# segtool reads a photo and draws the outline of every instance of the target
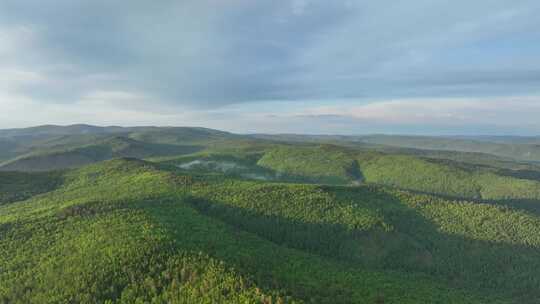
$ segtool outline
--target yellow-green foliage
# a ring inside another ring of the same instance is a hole
[[[514,292],[523,292],[530,282],[499,276],[499,285],[469,285],[468,273],[453,270],[460,260],[445,260],[448,265],[429,271],[429,263],[414,263],[415,251],[423,253],[438,248],[446,250],[450,247],[435,242],[440,234],[436,229],[429,230],[432,236],[424,243],[419,232],[426,228],[417,212],[402,203],[392,194],[376,188],[348,188],[313,186],[277,185],[198,178],[174,174],[149,163],[132,160],[114,160],[67,173],[62,186],[56,190],[27,200],[0,206],[0,303],[52,303],[65,302],[88,303],[383,303],[509,303]],[[502,255],[494,253],[481,267],[492,267],[492,274],[498,274],[496,259]],[[535,282],[537,268],[529,267],[520,277]],[[529,299],[539,296],[535,290],[529,290],[522,298]],[[522,252],[523,258],[536,259],[534,253]],[[349,254],[337,250],[347,247],[356,251]],[[506,292],[496,290],[495,286],[510,286]],[[523,266],[523,260],[517,259],[510,265]],[[518,252],[508,248],[502,257]],[[362,250],[365,244],[371,245],[367,251]],[[454,276],[464,282],[453,282]],[[491,248],[481,248],[484,254]]]
[[[136,161],[118,160],[72,172],[66,176],[66,184],[54,192],[30,200],[6,205],[0,212],[0,242],[3,253],[0,257],[0,303],[50,303],[65,302],[92,303],[108,301],[123,303],[218,303],[259,303],[268,297],[285,300],[291,303],[295,301],[272,291],[266,292],[260,290],[250,281],[219,261],[197,250],[195,243],[204,240],[174,239],[170,231],[155,216],[156,210],[167,209],[165,202],[175,199],[181,200],[181,192],[175,191],[176,187],[183,187],[190,182],[189,178],[176,176],[157,170],[154,166]],[[183,241],[190,242],[191,246],[179,246]],[[182,221],[181,212],[175,220]]]
[[[363,175],[368,182],[394,186],[400,188],[464,198],[499,199],[540,199],[540,181],[522,179],[510,176],[505,176],[497,173],[495,169],[478,168],[473,166],[467,167],[458,163],[434,161],[406,155],[372,154],[360,154],[358,158],[359,165]]]
[[[259,161],[259,165],[276,171],[282,174],[281,180],[289,180],[294,177],[301,181],[332,184],[357,184],[361,181],[377,184],[393,186],[398,188],[464,198],[491,199],[540,199],[540,181],[521,178],[507,174],[507,172],[493,168],[463,164],[457,162],[422,158],[417,156],[353,150],[341,147],[328,145],[324,146],[282,146],[266,152]]]
[[[259,160],[258,165],[274,170],[280,173],[299,177],[307,180],[326,183],[337,184],[347,183],[352,180],[357,180],[361,179],[355,160],[348,153],[339,147],[328,145],[312,147],[288,146],[277,147],[265,153],[263,157]]]
[[[457,168],[430,162],[416,157],[403,155],[392,155],[381,154],[370,157],[364,157],[361,155],[358,159],[361,170],[367,181],[382,184],[396,186],[400,188],[408,189],[466,197],[479,197],[479,187],[474,183],[472,173]]]
[[[428,274],[438,281],[443,281],[452,286],[496,293],[503,292],[519,301],[532,301],[528,297],[539,300],[540,294],[536,292],[531,293],[540,282],[536,268],[540,270],[540,232],[540,220],[538,215],[502,206],[448,200],[428,195],[422,195],[371,186],[347,187],[337,187],[306,185],[266,184],[236,181],[217,185],[193,188],[191,204],[203,213],[222,220],[243,230],[249,231],[279,244],[376,270],[382,269],[407,273]],[[522,297],[514,294],[524,293]]]
[[[481,197],[485,199],[540,199],[540,182],[535,180],[520,179],[518,178],[506,176],[502,176],[491,173],[476,174],[476,183],[481,185]]]

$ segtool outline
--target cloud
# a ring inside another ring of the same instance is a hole
[[[41,103],[29,98],[22,96],[0,94],[0,127],[20,127],[39,124],[66,124],[85,123],[101,125],[120,125],[201,126],[243,133],[297,133],[320,134],[364,134],[375,133],[472,135],[482,134],[535,135],[540,129],[538,118],[540,111],[540,96],[524,96],[497,98],[478,98],[400,99],[375,101],[366,104],[352,100],[340,100],[335,102],[317,101],[317,105],[313,105],[309,102],[273,101],[255,103],[248,106],[242,105],[225,106],[211,110],[207,109],[195,110],[187,108],[180,110],[177,106],[166,103],[152,103],[152,97],[128,91],[94,91],[74,103]]]
[[[392,133],[409,133],[436,134],[441,132],[451,134],[518,134],[522,133],[533,134],[540,129],[538,118],[540,111],[540,96],[519,96],[517,97],[491,98],[456,98],[434,99],[402,99],[381,101],[358,105],[350,101],[348,105],[335,106],[331,105],[308,108],[292,114],[292,116],[307,118],[314,120],[331,121],[347,125],[343,130],[347,133],[351,130],[356,129],[360,126],[370,128],[368,132],[376,132],[377,128],[381,129],[392,130]]]
[[[318,103],[338,107],[347,99],[389,113],[387,104],[375,105],[374,100],[453,100],[463,98],[486,100],[485,104],[498,106],[490,100],[512,96],[539,96],[540,74],[540,31],[540,2],[531,0],[508,1],[504,0],[461,1],[425,0],[386,3],[358,1],[292,0],[283,1],[211,0],[166,1],[158,3],[140,0],[128,1],[81,1],[59,0],[54,2],[5,0],[0,2],[0,84],[3,94],[0,106],[19,100],[26,100],[51,111],[55,108],[94,110],[85,105],[91,100],[104,100],[115,109],[146,111],[158,116],[134,119],[130,122],[164,119],[162,114],[197,117],[194,122],[232,112],[243,117],[258,116],[261,106],[270,103],[267,115],[277,106],[310,108]],[[230,122],[224,127],[250,129],[249,125]],[[98,95],[120,92],[134,95]],[[104,116],[112,120],[123,112]],[[21,116],[19,121],[28,121],[28,117]],[[211,119],[208,123],[223,124]]]
[[[452,123],[461,124],[465,122],[472,123],[514,124],[518,122],[527,123],[536,123],[540,125],[536,118],[540,110],[540,96],[526,97],[476,99],[463,98],[443,99],[411,99],[380,101],[362,105],[342,106],[324,106],[305,110],[304,115],[329,115],[344,116],[361,119],[392,123],[427,123],[431,124],[446,123]]]

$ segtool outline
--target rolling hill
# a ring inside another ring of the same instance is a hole
[[[517,161],[540,162],[540,141],[538,137],[486,136],[420,136],[398,135],[317,135],[283,134],[274,135],[262,134],[254,134],[253,137],[263,139],[281,142],[298,143],[306,142],[311,143],[320,143],[333,144],[383,150],[393,147],[396,148],[407,148],[421,150],[430,150],[460,152],[481,153],[513,160]]]
[[[183,154],[196,152],[207,146],[227,146],[231,144],[227,141],[233,141],[244,137],[225,132],[203,128],[181,127],[100,127],[85,125],[57,126],[52,125],[21,129],[0,130],[0,170],[37,171],[70,168],[117,157],[134,157],[141,158]]]
[[[379,135],[375,136],[369,136],[361,137],[361,142],[391,146],[424,149],[439,150],[488,153],[493,155],[511,158],[516,160],[533,161],[540,162],[540,144],[534,140],[528,141],[521,140],[516,143],[509,140],[503,141],[499,140],[495,141],[488,141],[489,137],[482,140],[477,138],[432,137],[422,136],[400,136]]]
[[[0,139],[6,159],[0,167],[0,303],[394,303],[538,303],[540,299],[540,170],[536,164],[484,153],[431,150],[360,143],[339,137],[332,138],[292,136],[281,137],[241,135],[201,128],[114,127],[104,128],[79,125],[67,128],[46,126],[35,130],[8,130]]]
[[[508,207],[445,199],[377,186],[348,187],[254,182],[202,175],[193,176],[178,172],[175,168],[132,159],[118,159],[64,172],[56,184],[25,200],[11,201],[0,206],[0,243],[4,253],[0,258],[0,303],[86,302],[131,303],[141,302],[164,303],[208,302],[219,303],[536,303],[540,296],[538,286],[540,218],[535,214]],[[31,175],[44,173],[32,173],[0,191],[4,195],[19,191]]]
[[[540,199],[540,181],[533,176],[520,176],[524,172],[517,170],[503,170],[499,168],[466,164],[454,161],[426,158],[410,155],[385,153],[374,151],[364,151],[329,145],[300,147],[292,145],[273,149],[263,155],[258,164],[269,169],[285,174],[302,177],[306,180],[311,182],[346,184],[364,182],[385,185],[411,190],[463,198],[484,199]]]
[[[193,153],[201,149],[196,146],[188,146],[147,143],[134,140],[130,138],[117,136],[114,136],[103,139],[97,139],[95,143],[69,148],[57,148],[56,146],[51,148],[44,148],[36,152],[32,152],[28,153],[6,162],[0,164],[0,171],[46,171],[77,167],[96,162],[119,157],[127,157],[144,158],[154,156],[179,155]]]

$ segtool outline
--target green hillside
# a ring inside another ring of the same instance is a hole
[[[273,149],[264,154],[258,162],[258,165],[277,171],[279,173],[300,177],[308,180],[333,184],[343,184],[352,181],[360,181],[362,177],[358,169],[357,163],[346,150],[330,145],[313,147],[281,146]]]
[[[4,141],[14,153],[26,153],[0,164],[0,303],[370,303],[539,303],[540,298],[540,171],[534,164],[478,153],[463,153],[354,145],[320,144],[314,136],[312,143],[260,139],[200,128],[159,128],[107,129],[78,126],[73,128],[82,134],[63,134],[64,129],[42,128],[38,137],[27,134]]]
[[[368,186],[349,188],[255,183],[189,177],[162,170],[148,163],[132,160],[116,160],[67,173],[59,190],[26,201],[9,204],[1,208],[2,245],[8,252],[1,263],[8,271],[3,274],[1,294],[7,302],[18,300],[27,303],[48,299],[88,301],[108,299],[129,302],[135,299],[158,299],[163,302],[207,296],[210,301],[234,301],[259,302],[262,296],[284,301],[329,302],[333,299],[340,303],[371,302],[384,298],[387,303],[444,303],[449,300],[468,304],[494,293],[507,300],[520,293],[539,298],[531,287],[538,283],[537,268],[530,263],[537,258],[539,217],[525,212],[488,205],[447,201],[429,196]],[[197,273],[197,278],[173,274],[181,271]],[[330,281],[337,285],[335,290],[321,288]],[[449,291],[455,288],[464,290],[458,293]],[[141,263],[149,268],[136,268]],[[294,264],[295,273],[289,273]]]
[[[515,297],[521,292],[527,293],[535,288],[539,283],[535,273],[537,268],[533,256],[537,256],[540,239],[535,233],[540,227],[539,216],[522,211],[471,202],[449,201],[435,197],[368,186],[342,188],[300,185],[267,185],[242,182],[234,183],[227,182],[222,186],[197,190],[192,204],[201,211],[240,228],[257,234],[274,242],[329,258],[348,262],[369,269],[428,275],[435,281],[444,282],[450,286],[478,290],[505,291]],[[521,278],[519,283],[503,279],[514,276]],[[532,299],[522,300],[534,303]],[[531,295],[535,300],[539,295]]]
[[[137,302],[168,303],[203,302],[242,303],[532,303],[540,296],[535,288],[539,282],[536,264],[538,260],[538,217],[521,211],[486,205],[446,201],[432,197],[366,186],[352,188],[258,183],[179,175],[151,164],[134,160],[115,160],[65,173],[61,186],[51,192],[0,207],[0,242],[5,254],[0,257],[0,301],[7,303],[94,302],[133,303]],[[454,220],[462,216],[463,223]]]
[[[360,169],[368,182],[395,186],[400,188],[467,198],[496,199],[540,199],[540,182],[536,180],[531,180],[505,175],[499,170],[493,168],[477,167],[462,164],[450,161],[438,161],[403,155],[375,154],[361,154],[358,158]]]
[[[505,170],[484,166],[477,166],[453,161],[432,159],[403,154],[392,154],[370,151],[356,150],[331,145],[313,146],[296,146],[290,145],[273,149],[264,154],[257,164],[280,173],[303,177],[307,181],[326,183],[342,184],[363,182],[393,186],[399,188],[458,197],[484,199],[540,199],[540,181],[535,179],[534,171],[527,175],[521,171]]]

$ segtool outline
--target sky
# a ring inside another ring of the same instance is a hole
[[[442,135],[459,134],[540,135],[540,0],[452,0],[363,1],[343,0],[168,0],[158,1],[136,0],[0,0],[0,128],[24,127],[45,124],[62,124],[200,126],[242,133],[362,134],[375,133]]]

